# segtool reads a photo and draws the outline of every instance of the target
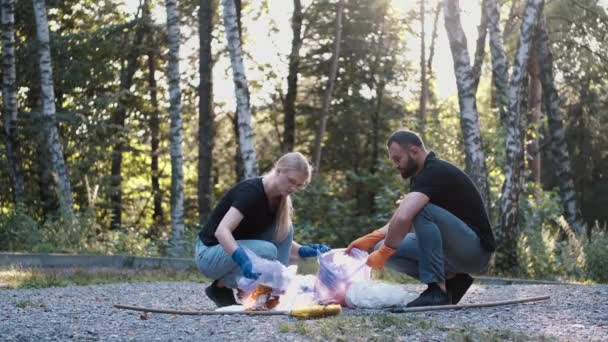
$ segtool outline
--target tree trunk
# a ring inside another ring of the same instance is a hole
[[[474,86],[474,94],[476,94],[478,87],[482,71],[483,62],[485,55],[485,48],[487,36],[488,26],[488,22],[487,17],[483,8],[483,4],[486,2],[483,0],[482,3],[480,24],[478,26],[478,38],[476,42],[476,47],[472,71]]]
[[[465,35],[461,25],[459,13],[459,5],[457,0],[445,0],[444,14],[445,18],[445,25],[450,43],[456,77],[458,92],[460,111],[460,122],[464,142],[466,159],[466,171],[478,188],[483,198],[487,209],[489,205],[489,189],[487,179],[487,170],[484,153],[482,147],[482,140],[477,111],[475,93],[475,81],[470,63],[470,59],[467,49],[467,44]]]
[[[168,60],[168,69],[169,101],[170,105],[169,109],[170,119],[170,143],[171,165],[172,174],[171,177],[171,218],[170,255],[177,256],[181,255],[184,247],[184,235],[185,231],[184,222],[184,183],[183,160],[182,146],[183,142],[182,131],[181,99],[179,57],[180,39],[179,17],[176,0],[166,0],[167,25],[169,53]]]
[[[145,20],[140,20],[136,28],[133,45],[127,57],[126,64],[121,67],[121,76],[118,101],[116,110],[111,117],[112,124],[117,134],[114,138],[115,142],[112,148],[111,159],[110,193],[111,219],[111,230],[120,230],[122,223],[122,178],[121,174],[122,168],[122,154],[126,140],[125,133],[125,124],[127,113],[127,106],[125,103],[130,94],[130,89],[133,83],[133,79],[137,66],[137,62],[144,36],[144,24]],[[147,1],[143,6],[147,7]]]
[[[498,108],[499,116],[502,127],[506,127],[506,113],[508,105],[508,81],[509,77],[508,70],[508,63],[504,48],[503,39],[500,27],[500,9],[497,0],[485,0],[485,11],[489,21],[490,43],[490,47],[492,59],[492,75],[493,85],[496,92],[495,103]]]
[[[213,21],[214,9],[212,0],[201,0],[199,11],[199,43],[200,47],[199,68],[199,76],[200,80],[199,89],[199,149],[198,172],[198,204],[199,224],[203,225],[211,212],[213,195],[213,183],[212,174],[213,164],[214,130],[213,93],[212,71],[213,66],[211,42],[212,42]]]
[[[297,96],[297,85],[300,59],[299,52],[302,45],[302,40],[301,31],[303,18],[301,0],[294,0],[294,10],[291,23],[293,35],[289,60],[289,71],[287,79],[287,84],[288,88],[284,103],[284,136],[282,149],[284,153],[294,150],[295,140],[295,104]]]
[[[575,232],[581,237],[585,232],[585,224],[581,217],[579,204],[577,200],[572,170],[571,161],[566,142],[565,133],[563,122],[564,120],[560,108],[560,101],[554,81],[553,62],[553,56],[544,20],[541,20],[538,29],[538,42],[539,46],[538,57],[543,94],[543,100],[547,114],[552,156],[554,162],[554,166],[556,177],[559,181],[559,188],[566,219]]]
[[[420,38],[420,42],[421,46],[420,51],[420,63],[421,73],[420,77],[421,91],[419,104],[418,123],[419,128],[418,129],[420,134],[424,137],[425,127],[426,112],[428,92],[428,82],[427,75],[426,62],[425,29],[425,0],[420,0],[420,23],[421,27]]]
[[[509,270],[517,266],[517,249],[518,223],[521,176],[521,162],[523,157],[522,136],[521,128],[522,114],[521,108],[522,102],[522,91],[523,81],[527,73],[527,68],[530,47],[537,20],[542,10],[543,0],[528,0],[522,22],[518,48],[516,52],[508,93],[508,109],[506,117],[506,127],[507,131],[506,144],[506,155],[505,180],[499,207],[500,221],[497,231],[498,249],[495,262],[497,268],[503,270]]]
[[[152,110],[150,117],[151,143],[151,177],[153,201],[153,216],[154,226],[151,236],[158,237],[159,235],[158,229],[163,223],[162,194],[159,181],[160,175],[158,164],[159,156],[160,152],[159,148],[160,144],[160,130],[159,107],[157,97],[157,85],[155,77],[156,69],[156,57],[155,48],[151,46],[148,56],[148,77]]]
[[[440,0],[437,4],[434,14],[433,25],[433,29],[431,37],[431,41],[429,49],[429,55],[427,63],[427,70],[430,78],[432,78],[432,64],[434,56],[435,50],[435,44],[437,39],[438,33],[438,25],[440,13],[443,6],[443,4]]]
[[[540,130],[542,99],[542,87],[540,79],[537,51],[538,44],[531,51],[530,61],[528,70],[529,74],[529,99],[528,124],[529,130],[525,133],[529,137],[524,141],[530,141],[527,145],[527,163],[530,170],[530,180],[537,184],[541,184],[541,177]]]
[[[56,124],[55,99],[53,83],[52,68],[50,49],[49,28],[47,19],[46,8],[44,0],[33,0],[33,5],[37,28],[37,36],[39,44],[39,58],[41,85],[43,115],[45,119],[45,132],[48,144],[48,149],[53,167],[54,173],[58,187],[58,195],[60,207],[63,215],[72,218],[72,205],[73,201],[72,197],[71,186],[63,154],[63,148],[59,139],[58,130]]]
[[[239,139],[242,158],[243,158],[245,179],[257,176],[258,172],[257,160],[251,118],[251,113],[249,101],[249,92],[242,57],[241,45],[238,28],[234,0],[222,0],[224,21],[225,28],[233,75],[233,79],[235,87],[235,94],[237,102],[237,112],[239,131]]]
[[[16,81],[15,48],[15,21],[14,17],[15,9],[15,0],[1,0],[2,42],[2,77],[3,86],[2,90],[4,110],[3,109],[4,121],[4,129],[6,137],[6,145],[9,174],[12,180],[13,200],[16,205],[20,205],[24,203],[25,198],[24,181],[24,174],[21,162],[21,157],[19,149],[18,132],[17,86]]]
[[[314,173],[318,176],[320,173],[320,166],[322,151],[322,142],[326,129],[329,108],[337,74],[340,51],[342,28],[342,16],[344,8],[344,4],[342,0],[340,0],[337,5],[336,13],[335,34],[334,44],[329,76],[323,99],[319,125],[316,133],[313,156],[313,161]]]

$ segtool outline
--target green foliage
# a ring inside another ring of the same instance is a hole
[[[38,223],[29,216],[25,208],[19,205],[14,211],[6,216],[0,217],[0,250],[21,251],[30,251],[41,239],[41,232]]]
[[[524,276],[539,279],[559,279],[579,281],[591,280],[598,282],[608,282],[608,276],[608,252],[605,245],[608,241],[606,231],[596,227],[593,239],[589,240],[586,236],[576,236],[563,217],[558,195],[554,192],[546,192],[539,189],[533,189],[534,193],[529,195],[523,202],[523,214],[525,218],[525,224],[518,245],[519,268]]]

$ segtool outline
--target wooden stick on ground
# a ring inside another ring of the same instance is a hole
[[[532,297],[513,300],[490,302],[474,304],[450,305],[433,306],[419,307],[412,307],[394,308],[387,310],[394,313],[422,312],[425,311],[435,311],[454,310],[470,308],[476,308],[491,307],[509,305],[522,303],[533,302],[541,301],[550,299],[550,296],[541,296],[537,297]]]
[[[178,310],[151,308],[126,305],[119,304],[115,304],[114,307],[119,309],[123,309],[153,313],[161,313],[181,315],[239,315],[262,316],[268,316],[281,315],[290,316],[299,319],[309,319],[320,318],[339,315],[341,312],[341,306],[336,304],[328,305],[317,305],[304,307],[288,311],[204,311],[196,311]]]

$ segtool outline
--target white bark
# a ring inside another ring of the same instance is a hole
[[[466,37],[461,25],[459,11],[459,5],[457,0],[445,0],[444,9],[445,26],[450,44],[453,60],[458,92],[460,111],[460,122],[464,142],[466,158],[466,171],[475,183],[484,199],[487,208],[489,201],[489,189],[487,181],[487,170],[484,153],[482,147],[482,140],[475,97],[476,87],[476,83],[470,63],[470,58],[467,49],[467,44]]]
[[[320,123],[315,138],[313,157],[313,165],[315,174],[319,174],[322,151],[322,142],[325,134],[330,105],[338,69],[338,63],[340,52],[342,29],[342,18],[344,7],[343,1],[338,1],[336,12],[335,35],[334,46],[330,69],[330,73],[326,89],[324,94],[321,113],[320,114]]]
[[[251,111],[249,101],[249,91],[243,63],[241,46],[235,8],[234,0],[222,0],[223,10],[223,17],[231,63],[237,104],[237,111],[239,130],[239,137],[244,168],[245,178],[249,178],[257,176],[258,172],[257,160],[252,126]]]
[[[63,155],[63,148],[60,142],[55,120],[56,111],[55,104],[55,97],[53,83],[52,66],[50,50],[50,45],[49,30],[46,11],[45,0],[33,0],[33,4],[37,30],[37,36],[39,44],[39,63],[41,79],[42,111],[43,117],[45,118],[46,134],[50,156],[54,171],[54,177],[58,185],[58,196],[62,212],[70,217],[72,216],[72,198],[71,187]]]
[[[521,168],[523,157],[522,131],[521,133],[522,111],[523,81],[527,74],[527,67],[529,56],[529,52],[538,18],[542,10],[543,0],[528,0],[526,5],[520,33],[518,49],[517,49],[508,91],[508,109],[505,121],[507,125],[505,181],[499,207],[500,211],[500,226],[497,232],[497,239],[499,244],[500,254],[496,260],[497,266],[503,269],[512,267],[517,264],[516,255],[516,243],[518,228],[519,198],[521,190]]]
[[[180,255],[184,245],[184,183],[182,142],[183,144],[182,132],[181,101],[179,59],[180,37],[179,19],[176,0],[165,0],[167,19],[168,40],[169,50],[168,67],[170,114],[170,149],[172,174],[171,183],[171,224],[172,228],[170,241],[171,249],[171,255],[175,256]]]
[[[508,96],[507,92],[509,75],[508,74],[508,63],[504,48],[503,40],[500,25],[500,8],[496,0],[485,0],[485,10],[488,21],[488,28],[490,35],[490,47],[492,59],[492,73],[494,84],[496,91],[496,103],[498,107],[500,120],[503,127],[506,125],[505,120],[508,103]]]
[[[23,203],[24,199],[24,185],[23,172],[19,150],[18,141],[18,119],[17,96],[16,77],[15,54],[15,21],[14,17],[15,7],[15,0],[1,0],[2,14],[2,81],[3,85],[2,90],[4,110],[3,109],[4,121],[4,127],[6,138],[6,146],[9,171],[12,181],[14,203],[18,204]]]
[[[575,232],[580,236],[586,232],[585,224],[582,219],[574,185],[574,180],[568,148],[567,147],[565,135],[564,120],[561,110],[560,101],[554,81],[553,62],[553,56],[548,35],[546,29],[544,20],[541,19],[538,30],[538,58],[540,70],[540,75],[543,91],[543,100],[547,113],[552,156],[553,156],[556,177],[559,179],[559,190],[566,219]]]

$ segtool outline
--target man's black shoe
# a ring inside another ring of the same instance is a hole
[[[451,298],[451,304],[457,304],[465,294],[473,282],[473,278],[467,274],[458,274],[454,277],[446,280],[446,288]]]
[[[430,283],[428,287],[418,298],[407,304],[407,307],[435,306],[438,305],[447,305],[451,304],[450,298],[447,293],[443,292],[439,286],[435,283]]]
[[[237,305],[232,289],[225,287],[218,287],[217,284],[218,280],[215,280],[212,284],[205,289],[205,292],[208,298],[212,300],[216,305],[216,306],[221,307],[233,305]]]

